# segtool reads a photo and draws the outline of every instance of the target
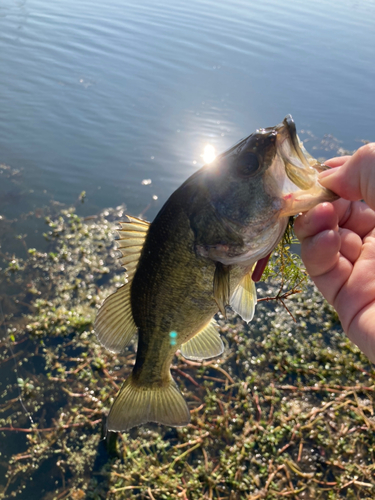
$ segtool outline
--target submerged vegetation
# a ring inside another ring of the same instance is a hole
[[[175,429],[149,424],[122,434],[111,433],[104,440],[103,423],[121,383],[130,372],[135,359],[135,344],[130,345],[122,356],[111,354],[98,344],[93,331],[93,321],[103,299],[124,281],[124,273],[117,263],[113,237],[114,222],[124,217],[123,206],[81,219],[72,208],[47,217],[48,252],[29,247],[24,259],[2,254],[0,310],[1,335],[0,346],[0,498],[55,499],[166,499],[198,500],[205,499],[248,500],[285,498],[300,499],[375,498],[374,370],[369,362],[343,334],[335,313],[300,269],[298,258],[285,249],[291,243],[281,245],[267,272],[267,283],[258,285],[260,299],[253,322],[247,325],[232,315],[227,321],[217,317],[226,350],[221,358],[197,363],[177,355],[171,371],[188,402],[192,417],[191,425]]]

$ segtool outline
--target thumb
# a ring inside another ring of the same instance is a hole
[[[333,168],[323,172],[319,175],[319,182],[325,187],[333,191],[343,198],[352,201],[363,199],[374,211],[375,209],[375,143],[370,143],[358,149],[341,167]]]

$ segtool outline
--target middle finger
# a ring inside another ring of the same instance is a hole
[[[346,200],[340,199],[333,203],[339,220],[339,226],[354,232],[359,235],[359,237],[363,239],[375,226],[375,212],[366,203],[359,201],[348,203]]]

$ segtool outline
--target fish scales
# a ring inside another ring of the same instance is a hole
[[[133,318],[139,329],[139,341],[134,374],[139,372],[139,383],[150,379],[150,370],[155,381],[169,373],[170,363],[177,349],[206,325],[217,311],[217,305],[214,298],[212,285],[215,265],[211,260],[195,254],[194,234],[190,226],[190,221],[181,204],[176,199],[176,203],[171,203],[160,213],[151,226],[140,257],[138,269],[134,277],[131,288]],[[236,287],[244,271],[238,268],[237,272],[232,273],[231,287]],[[176,344],[171,345],[170,331],[177,332]]]

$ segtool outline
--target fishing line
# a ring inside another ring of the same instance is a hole
[[[29,419],[32,427],[36,425],[30,413],[27,409],[24,403],[21,390],[18,381],[20,378],[18,372],[15,354],[11,345],[11,342],[7,335],[5,325],[6,321],[2,306],[1,299],[0,301],[0,311],[2,318],[5,332],[4,339],[10,352],[14,362],[14,369],[16,377],[17,382],[18,394],[18,399],[26,415]],[[39,431],[35,427],[40,442],[42,442],[41,436]]]

